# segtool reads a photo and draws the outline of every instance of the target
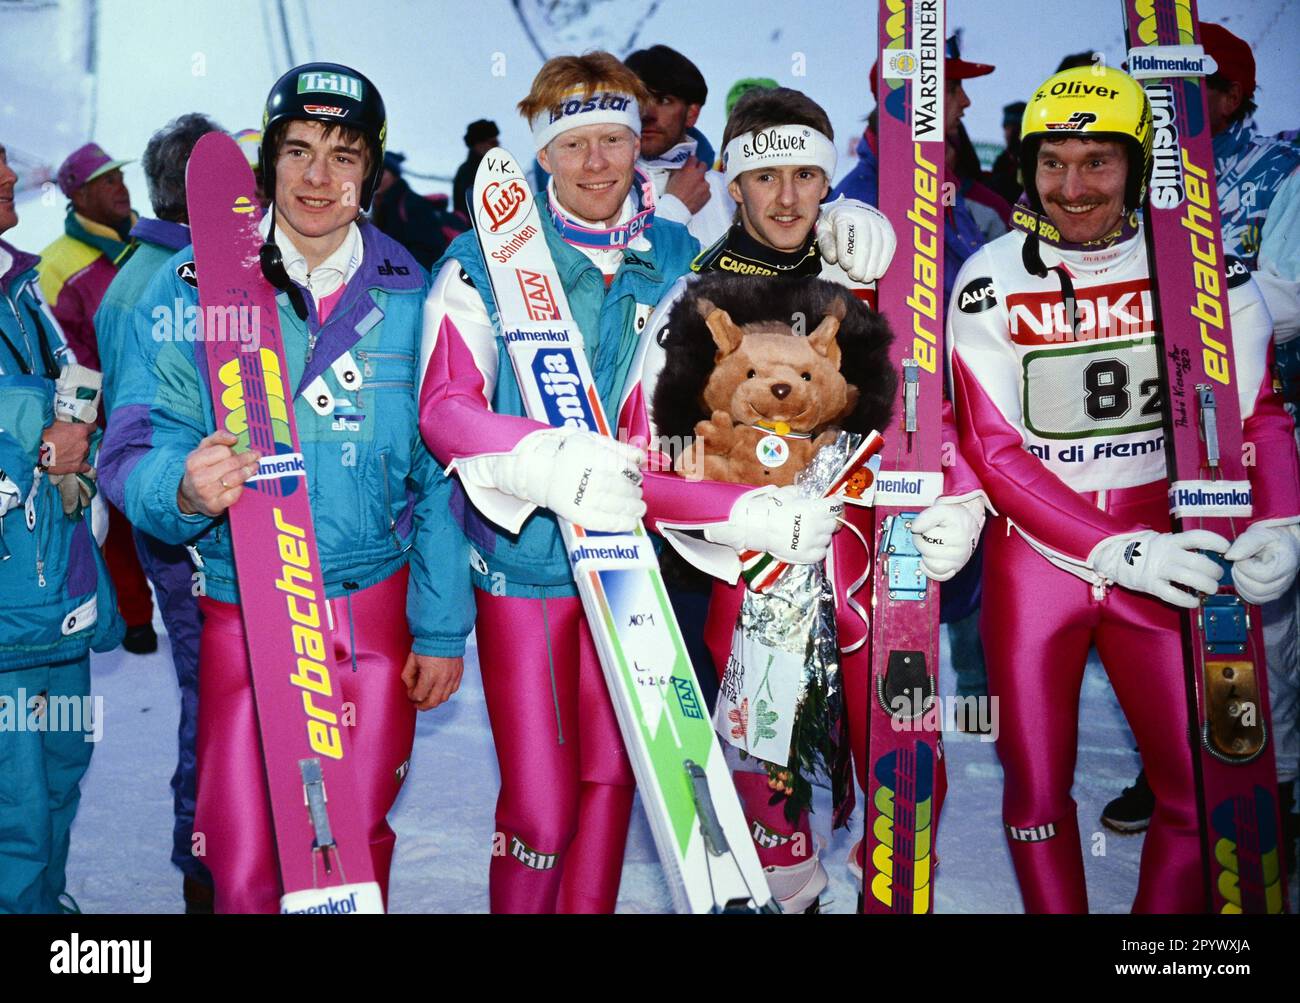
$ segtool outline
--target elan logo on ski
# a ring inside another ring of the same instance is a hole
[[[529,319],[533,321],[551,321],[560,319],[560,312],[548,277],[542,273],[517,268],[515,272],[521,290]]]
[[[582,383],[576,360],[570,349],[541,351],[532,362],[533,375],[539,387],[549,423],[554,426],[592,430],[598,427],[594,415],[582,392]]]

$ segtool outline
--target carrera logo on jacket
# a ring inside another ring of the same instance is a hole
[[[1071,323],[1067,305],[1059,288],[1035,292],[1013,293],[1006,296],[1009,333],[1013,342],[1022,345],[1040,345],[1148,334],[1154,332],[1154,314],[1149,279],[1140,279],[1078,289],[1074,303],[1075,323]]]

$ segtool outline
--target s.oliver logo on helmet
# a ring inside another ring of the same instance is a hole
[[[1084,83],[1078,80],[1058,80],[1045,91],[1041,90],[1035,94],[1035,99],[1040,101],[1049,95],[1055,97],[1085,97],[1092,96],[1114,100],[1120,96],[1120,92],[1113,88],[1100,84],[1092,84]]]
[[[1097,115],[1090,112],[1074,112],[1066,122],[1051,122],[1045,123],[1045,128],[1050,131],[1081,131],[1091,124],[1097,121]]]
[[[342,73],[311,71],[299,74],[297,84],[297,93],[331,93],[358,101],[363,100],[363,85],[359,79]]]

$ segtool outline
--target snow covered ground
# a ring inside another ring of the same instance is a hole
[[[180,875],[169,862],[172,823],[169,779],[174,767],[178,699],[165,636],[156,655],[141,658],[119,651],[92,657],[93,693],[103,696],[104,731],[83,786],[82,805],[73,830],[68,887],[85,912],[181,912]],[[448,706],[420,716],[411,770],[392,817],[398,838],[392,881],[392,912],[487,912],[487,876],[498,777],[476,658],[471,646],[463,687]],[[949,791],[940,826],[936,911],[947,913],[1019,913],[1021,904],[1000,824],[1002,773],[992,744],[955,732],[947,733]],[[1091,908],[1097,912],[1127,912],[1135,889],[1142,836],[1121,837],[1101,828],[1096,820],[1103,805],[1135,776],[1138,761],[1121,714],[1099,665],[1091,664],[1084,683],[1079,758],[1074,795],[1079,804]],[[649,828],[638,804],[631,828],[618,911],[648,913],[671,911]],[[822,902],[826,912],[852,912],[857,890],[843,863],[862,828],[860,812],[848,829],[838,830],[824,855],[832,883]],[[945,656],[942,691],[952,693],[951,671]]]

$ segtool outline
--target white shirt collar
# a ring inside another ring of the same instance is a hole
[[[281,225],[276,227],[275,242],[280,249],[287,275],[297,283],[309,289],[317,303],[335,292],[349,281],[361,265],[364,251],[359,228],[355,221],[349,223],[343,242],[325,260],[309,271],[306,260]],[[269,231],[270,217],[269,211],[258,225],[264,238]]]

